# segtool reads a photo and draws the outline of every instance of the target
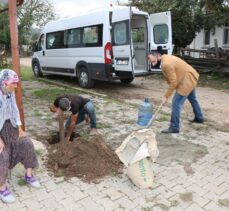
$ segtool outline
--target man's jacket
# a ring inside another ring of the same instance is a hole
[[[175,56],[171,55],[164,55],[162,56],[161,57],[161,66],[163,74],[169,86],[169,87],[164,96],[168,98],[172,95],[173,91],[176,90],[179,94],[183,96],[187,96],[193,89],[197,84],[198,79],[199,75],[195,69],[191,66],[181,59]]]

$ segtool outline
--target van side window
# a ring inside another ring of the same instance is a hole
[[[102,25],[98,25],[96,26],[92,26],[83,28],[83,46],[89,47],[98,46],[102,46]]]
[[[129,36],[128,25],[128,21],[124,21],[122,22],[118,22],[114,24],[113,29],[113,44],[116,45],[125,45],[129,43],[128,34]]]
[[[64,42],[64,31],[58,31],[60,32],[55,32],[49,33],[45,36],[47,36],[46,41],[46,48],[49,49],[54,49],[63,48],[65,47]]]
[[[153,30],[154,36],[154,40],[155,44],[164,44],[168,43],[169,32],[168,31],[168,26],[166,24],[163,24],[159,25],[155,25]]]
[[[77,29],[71,29],[67,30],[67,47],[69,48],[73,47],[77,47],[80,46],[81,42],[81,29],[79,28]]]
[[[40,37],[40,38],[36,46],[35,51],[40,51],[44,49],[44,35],[43,33]]]

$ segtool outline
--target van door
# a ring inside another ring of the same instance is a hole
[[[46,63],[45,61],[46,67],[44,68],[46,73],[58,74],[63,75],[68,75],[73,74],[74,76],[74,69],[72,69],[66,68],[66,64],[67,50],[65,42],[64,35],[65,31],[54,31],[56,32],[52,32],[46,33],[46,48],[45,55]]]
[[[165,12],[152,14],[150,14],[151,29],[151,34],[150,51],[152,50],[156,50],[160,47],[164,55],[165,54],[172,54],[172,33],[171,16],[171,12],[169,11]],[[150,68],[152,72],[153,71],[158,71],[159,67],[157,68],[153,67],[155,68]]]
[[[119,10],[114,10],[112,16],[112,38],[113,54],[114,64],[113,64],[115,71],[116,75],[120,77],[121,78],[132,78],[134,77],[133,68],[132,42],[130,28],[130,19],[132,14],[131,7],[125,7],[127,8],[117,9]]]
[[[37,43],[34,50],[33,58],[37,59],[39,63],[39,65],[41,69],[42,70],[45,65],[44,52],[45,49],[44,44],[44,34],[41,34],[41,35],[38,42]]]

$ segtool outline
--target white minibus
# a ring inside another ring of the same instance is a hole
[[[147,55],[151,50],[155,50],[159,47],[167,54],[172,54],[172,40],[171,17],[170,12],[166,12],[148,15],[149,14],[132,7],[124,6],[118,6],[88,14],[67,19],[49,22],[44,28],[34,49],[32,61],[32,68],[35,76],[39,77],[45,74],[50,74],[63,75],[77,77],[81,87],[88,88],[93,87],[95,80],[105,80],[103,81],[119,80],[123,83],[131,83],[136,76],[148,75],[160,70],[159,68],[151,67],[147,59]]]

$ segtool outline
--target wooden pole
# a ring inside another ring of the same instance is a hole
[[[11,49],[12,57],[13,69],[18,75],[20,79],[20,63],[19,56],[18,35],[17,18],[17,11],[16,7],[17,1],[15,0],[8,0],[9,12],[10,31],[11,43]],[[20,114],[20,116],[22,124],[22,129],[25,130],[24,114],[23,109],[22,99],[22,95],[21,80],[20,80],[16,92],[16,98],[17,104]]]
[[[62,142],[64,141],[64,136],[65,138],[64,133],[64,116],[62,112],[61,113],[60,115],[59,113],[59,141]]]
[[[218,44],[217,39],[214,39],[215,52],[217,63],[216,69],[217,67],[217,71],[220,75],[219,71],[220,69],[220,58]]]

